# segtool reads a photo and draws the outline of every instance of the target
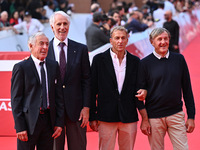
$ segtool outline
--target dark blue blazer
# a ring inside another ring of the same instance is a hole
[[[11,87],[11,100],[12,110],[14,118],[16,132],[20,132],[26,130],[27,130],[30,135],[34,132],[35,126],[39,115],[42,99],[42,91],[39,76],[34,63],[30,56],[29,59],[20,62],[15,65],[12,72]],[[49,99],[50,113],[52,130],[53,132],[54,126],[64,127],[64,106],[61,86],[59,66],[57,62],[47,59],[46,60],[47,73],[48,81],[48,87]]]
[[[63,86],[62,84],[65,107],[66,114],[67,114],[71,121],[78,121],[80,114],[81,111],[83,107],[90,107],[90,97],[91,93],[90,91],[91,87],[90,82],[91,75],[90,74],[90,66],[87,46],[77,42],[68,39],[68,47],[67,58],[66,71]],[[52,39],[49,44],[49,50],[47,58],[54,60],[55,60],[55,56],[53,46],[53,39]]]

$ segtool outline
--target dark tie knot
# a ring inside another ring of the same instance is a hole
[[[43,66],[45,62],[43,61],[38,64],[41,66]]]
[[[62,49],[65,45],[65,43],[64,42],[60,42],[59,45]]]

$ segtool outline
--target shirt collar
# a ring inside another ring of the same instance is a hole
[[[115,59],[117,58],[117,54],[113,52],[111,48],[110,49],[110,53],[112,58]],[[126,57],[127,53],[126,49],[125,51],[124,58]]]
[[[153,52],[154,56],[158,58],[159,59],[161,59],[163,57],[157,53],[156,53],[155,49]],[[168,59],[169,57],[169,49],[167,53],[164,57]]]
[[[42,61],[38,59],[31,54],[31,56],[34,62],[38,65],[41,63],[39,62],[43,62]],[[43,60],[46,61],[46,59]]]
[[[55,37],[54,38],[54,43],[57,47],[61,41],[59,40]],[[68,38],[67,38],[63,41],[61,42],[64,42],[67,47],[68,43]]]

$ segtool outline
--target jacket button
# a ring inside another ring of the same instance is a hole
[[[63,88],[65,88],[65,85],[63,85]]]

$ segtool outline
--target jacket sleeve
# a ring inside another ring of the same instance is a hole
[[[84,46],[82,56],[81,68],[82,70],[81,69],[82,74],[81,78],[81,82],[83,97],[83,107],[90,107],[91,95],[91,79],[90,64],[89,59],[88,50],[86,46]]]
[[[15,127],[17,133],[23,131],[27,130],[27,125],[25,119],[25,117],[23,111],[24,92],[24,86],[25,88],[24,81],[24,73],[22,67],[18,64],[16,64],[13,69],[12,73],[11,84],[11,102],[13,117],[14,117]]]

